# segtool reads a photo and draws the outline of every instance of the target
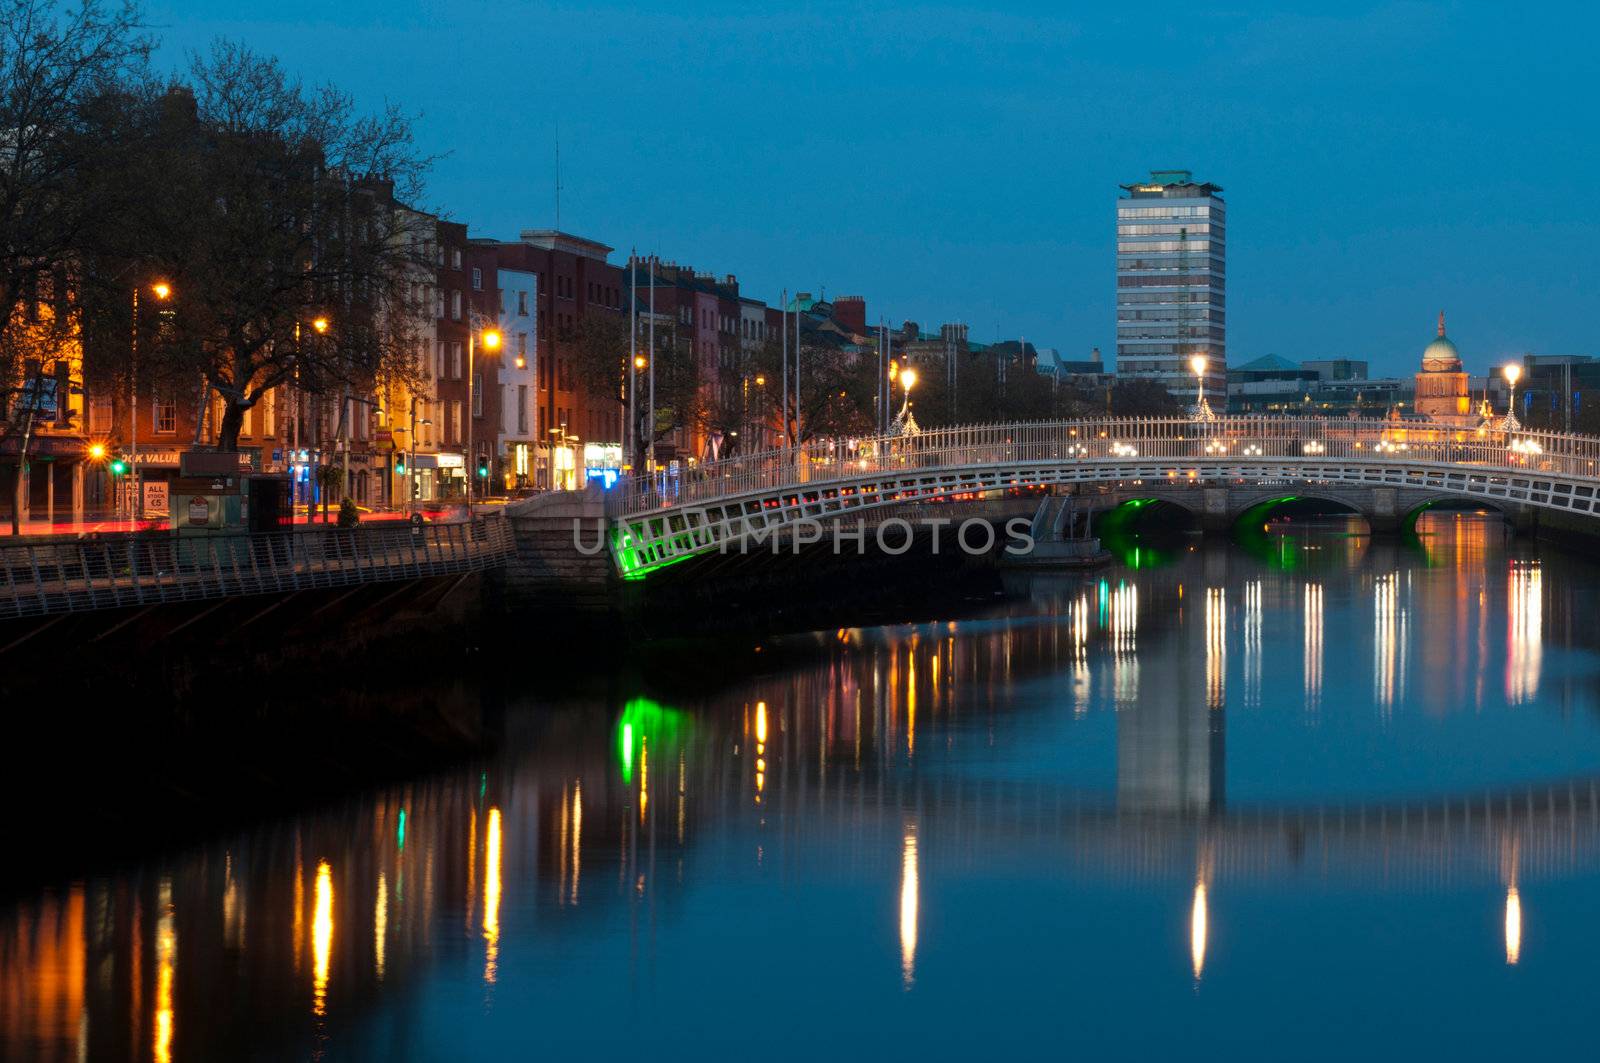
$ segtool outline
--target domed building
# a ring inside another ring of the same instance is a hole
[[[1415,377],[1415,412],[1437,423],[1467,427],[1474,427],[1478,420],[1471,408],[1468,375],[1464,370],[1457,348],[1446,335],[1444,312],[1440,311],[1437,336],[1424,350],[1421,371]]]

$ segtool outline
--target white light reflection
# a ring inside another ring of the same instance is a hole
[[[1107,604],[1113,654],[1113,695],[1118,705],[1128,705],[1137,701],[1139,693],[1139,662],[1136,652],[1136,639],[1138,619],[1138,598],[1136,586],[1124,582],[1111,592]]]
[[[1195,979],[1200,979],[1204,966],[1208,933],[1208,913],[1207,890],[1204,880],[1197,880],[1194,890],[1191,912],[1190,943],[1192,967]]]
[[[1224,708],[1226,696],[1226,588],[1207,588],[1205,612],[1206,654],[1206,682],[1207,704],[1210,709]]]
[[[1303,599],[1303,658],[1305,711],[1312,716],[1319,714],[1323,683],[1324,650],[1323,643],[1324,608],[1323,586],[1318,583],[1309,583],[1304,586]]]
[[[1385,719],[1391,715],[1396,699],[1404,695],[1405,675],[1405,646],[1407,639],[1408,612],[1400,603],[1398,572],[1377,577],[1374,586],[1374,697]]]
[[[914,983],[915,956],[917,947],[919,888],[917,839],[914,826],[908,826],[903,837],[902,868],[902,878],[900,898],[899,931],[902,956],[902,975],[904,988],[909,990]]]
[[[1521,704],[1531,700],[1537,695],[1542,665],[1542,570],[1539,562],[1512,562],[1508,578],[1508,616],[1507,625],[1506,696],[1512,704]]]
[[[1522,908],[1518,889],[1514,885],[1508,888],[1505,904],[1504,929],[1506,961],[1507,965],[1515,965],[1519,963],[1522,937]]]
[[[1091,683],[1087,654],[1090,603],[1086,594],[1079,596],[1070,609],[1070,629],[1073,650],[1072,665],[1072,678],[1074,693],[1074,714],[1080,717],[1088,713],[1091,691]]]
[[[1263,585],[1260,580],[1246,582],[1244,589],[1243,646],[1244,701],[1245,707],[1259,707],[1261,702],[1262,668]]]

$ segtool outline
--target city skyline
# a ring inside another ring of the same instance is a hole
[[[1188,168],[1228,188],[1236,236],[1230,257],[1233,359],[1366,357],[1376,373],[1406,373],[1441,307],[1449,311],[1468,366],[1494,365],[1515,355],[1591,353],[1600,297],[1570,269],[1600,228],[1568,212],[1596,158],[1567,86],[1594,69],[1578,40],[1478,18],[1446,5],[1370,5],[1335,18],[1308,6],[1288,15],[1086,16],[1080,21],[944,9],[933,19],[902,9],[857,16],[829,4],[783,14],[722,14],[694,4],[577,12],[536,4],[464,13],[470,25],[511,17],[512,31],[441,44],[432,13],[416,5],[280,6],[270,14],[231,0],[191,8],[153,7],[167,65],[222,33],[278,53],[307,80],[338,80],[367,104],[389,99],[422,113],[423,148],[439,154],[429,198],[487,236],[554,224],[554,149],[558,125],[562,148],[561,228],[739,275],[747,290],[773,301],[781,289],[865,293],[871,319],[964,320],[979,341],[1025,336],[1074,358],[1115,347],[1114,231],[1105,211],[1108,188],[1153,168]],[[1183,78],[1189,92],[1146,96],[1140,89],[1154,76]],[[356,29],[376,44],[353,53],[342,41]]]

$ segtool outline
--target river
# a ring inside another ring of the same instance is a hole
[[[1117,565],[1089,573],[1005,577],[1009,596],[962,607],[955,619],[674,647],[673,681],[614,680],[604,695],[542,696],[537,653],[513,669],[494,752],[409,778],[29,888],[0,904],[0,1055],[6,1059],[409,1060],[560,1058],[964,1058],[1041,1051],[1052,1056],[1252,1059],[1577,1057],[1592,1052],[1592,959],[1600,950],[1600,625],[1593,619],[1600,569],[1576,554],[1507,535],[1486,516],[1427,514],[1412,537],[1374,540],[1340,521],[1289,521],[1233,543],[1195,537],[1122,543]]]

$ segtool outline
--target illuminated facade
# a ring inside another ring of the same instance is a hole
[[[85,475],[91,464],[84,410],[83,362],[77,310],[67,290],[64,273],[45,276],[36,297],[13,308],[8,331],[13,358],[8,368],[0,363],[0,477],[7,510],[14,508],[19,522],[41,517],[50,522],[69,509],[75,520],[81,517],[85,502]],[[97,496],[105,492],[104,476],[94,476],[88,488]]]
[[[1198,382],[1189,362],[1197,355],[1207,358],[1203,384],[1207,404],[1221,409],[1226,396],[1225,282],[1225,206],[1218,185],[1194,181],[1189,171],[1153,171],[1148,181],[1125,185],[1117,206],[1117,377],[1157,381],[1185,406],[1195,403]]]
[[[1464,370],[1455,345],[1446,337],[1444,314],[1441,310],[1438,321],[1437,337],[1424,349],[1421,370],[1416,376],[1414,408],[1418,414],[1438,423],[1474,428],[1479,419],[1472,409],[1468,376]]]

